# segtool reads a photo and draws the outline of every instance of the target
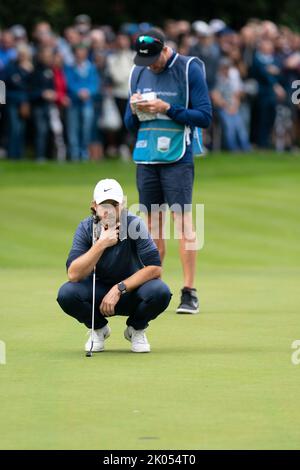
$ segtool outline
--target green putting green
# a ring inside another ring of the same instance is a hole
[[[124,317],[111,318],[112,335],[106,343],[106,351],[88,359],[83,355],[86,328],[62,313],[56,302],[57,289],[66,280],[65,261],[77,223],[88,214],[94,184],[103,177],[115,177],[124,186],[130,204],[137,202],[134,165],[116,161],[67,165],[0,162],[0,339],[6,343],[6,365],[0,364],[0,449],[297,449],[300,442],[300,412],[298,401],[300,382],[300,367],[291,363],[292,342],[300,337],[300,291],[299,287],[300,237],[299,217],[300,197],[300,155],[254,153],[246,155],[215,154],[196,161],[194,200],[205,204],[205,246],[199,253],[197,286],[201,301],[201,314],[193,316],[175,315],[182,279],[176,240],[168,241],[164,278],[174,294],[169,309],[150,325],[148,335],[152,348],[151,354],[141,355],[131,353],[129,344],[123,337]]]

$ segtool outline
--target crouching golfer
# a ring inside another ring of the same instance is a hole
[[[93,272],[96,265],[95,277],[94,332],[90,331],[90,335],[85,347],[86,352],[90,350],[93,342],[92,352],[103,352],[105,339],[109,337],[111,332],[107,318],[114,315],[128,315],[127,326],[124,333],[125,338],[131,342],[131,351],[136,352],[150,352],[150,345],[145,334],[148,323],[165,310],[170,302],[171,294],[168,286],[160,279],[161,267],[159,253],[142,220],[125,210],[123,202],[123,190],[117,181],[112,179],[100,180],[95,189],[91,208],[94,215],[85,219],[79,224],[73,240],[73,244],[66,263],[69,281],[60,288],[57,300],[63,311],[92,329]],[[93,230],[98,229],[98,236],[93,244]]]

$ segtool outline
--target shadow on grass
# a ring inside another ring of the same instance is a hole
[[[109,356],[116,357],[140,356],[145,357],[160,356],[169,357],[191,355],[199,355],[203,356],[208,355],[222,355],[257,354],[261,355],[263,353],[282,353],[286,352],[285,350],[272,347],[238,346],[212,346],[208,347],[204,346],[197,346],[193,347],[176,347],[157,348],[153,347],[151,353],[134,353],[129,349],[117,349],[107,350],[100,352],[93,353],[93,358],[106,358],[107,360]],[[85,351],[60,349],[61,350],[49,350],[39,351],[39,353],[44,359],[55,360],[63,360],[72,358],[77,359],[82,357],[87,360],[92,358],[86,357]]]

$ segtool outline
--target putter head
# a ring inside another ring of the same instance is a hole
[[[88,351],[87,353],[86,351],[86,357],[92,357],[92,351]]]

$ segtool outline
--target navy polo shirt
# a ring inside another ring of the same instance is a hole
[[[150,265],[161,266],[160,256],[158,250],[141,218],[123,210],[120,220],[120,227],[119,240],[116,245],[105,249],[96,266],[96,279],[100,280],[104,283],[113,285],[125,279],[144,267]],[[91,216],[80,222],[73,239],[73,243],[67,259],[66,265],[67,269],[74,260],[88,251],[92,245],[92,232],[93,220]]]

